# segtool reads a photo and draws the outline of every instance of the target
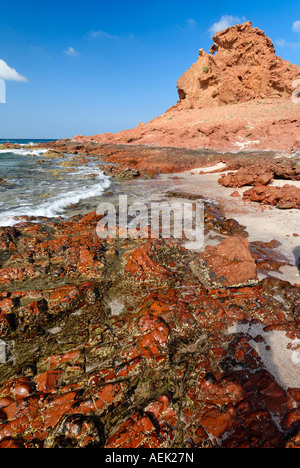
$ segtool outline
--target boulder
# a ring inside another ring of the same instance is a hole
[[[250,201],[262,203],[262,204],[275,206],[280,209],[300,209],[300,188],[290,184],[286,184],[282,187],[278,187],[274,186],[270,187],[254,187],[244,192],[243,198]]]
[[[240,168],[236,173],[229,173],[222,176],[219,180],[220,184],[226,187],[233,187],[252,186],[268,185],[273,179],[273,174],[272,170],[268,167],[259,167],[255,166],[250,166]]]

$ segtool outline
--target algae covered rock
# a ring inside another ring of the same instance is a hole
[[[208,246],[203,253],[198,256],[196,260],[191,263],[191,267],[193,272],[199,279],[206,289],[216,289],[220,288],[245,286],[257,284],[257,275],[255,262],[249,250],[249,243],[247,239],[235,236],[226,239],[216,246]]]

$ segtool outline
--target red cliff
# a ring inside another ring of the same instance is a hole
[[[145,124],[141,123],[134,129],[126,130],[115,134],[105,133],[91,137],[81,136],[74,137],[74,141],[92,141],[103,143],[167,146],[193,148],[207,148],[224,151],[237,151],[247,149],[288,151],[296,151],[299,147],[300,121],[300,105],[292,101],[293,82],[300,76],[300,67],[285,61],[276,55],[273,43],[260,29],[253,27],[251,21],[231,28],[214,35],[214,41],[209,54],[200,49],[198,60],[182,75],[177,84],[179,99],[178,103],[161,116]]]

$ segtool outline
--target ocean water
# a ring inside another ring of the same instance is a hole
[[[11,226],[19,222],[21,216],[28,216],[54,218],[59,216],[64,217],[69,217],[74,209],[74,214],[81,211],[81,204],[86,203],[90,210],[95,209],[105,191],[110,187],[111,181],[98,167],[101,162],[98,158],[91,159],[89,163],[81,166],[65,167],[61,165],[62,159],[43,159],[43,154],[48,150],[36,149],[35,144],[41,141],[45,142],[54,140],[10,140],[0,139],[0,144],[9,142],[26,145],[24,148],[11,150],[0,149],[0,179],[6,180],[6,184],[0,184],[0,226]],[[67,162],[72,159],[72,155],[66,155],[63,161]]]

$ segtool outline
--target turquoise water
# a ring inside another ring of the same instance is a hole
[[[99,168],[100,161],[96,158],[83,166],[67,167],[61,166],[62,161],[66,162],[74,156],[67,155],[62,159],[43,159],[43,155],[47,150],[36,149],[34,145],[38,141],[30,140],[11,140],[9,142],[28,145],[20,149],[9,150],[5,149],[0,150],[0,179],[4,180],[6,184],[0,184],[0,226],[12,225],[18,222],[22,216],[47,217],[51,218],[61,216],[67,216],[69,207],[90,201],[92,207],[96,208],[98,199],[111,184],[110,180]],[[1,139],[0,145],[8,141]]]

